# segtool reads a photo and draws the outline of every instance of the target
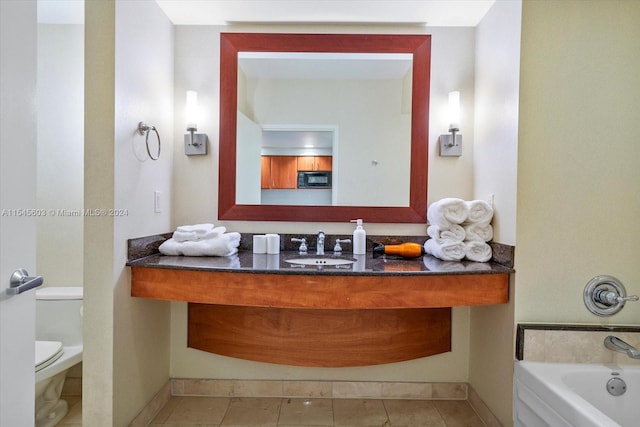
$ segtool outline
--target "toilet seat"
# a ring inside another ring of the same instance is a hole
[[[55,341],[35,341],[35,373],[45,368],[53,363],[63,355],[63,347],[61,342]]]

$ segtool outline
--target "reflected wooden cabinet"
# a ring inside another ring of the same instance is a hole
[[[261,156],[261,189],[297,189],[297,171],[332,171],[332,156]]]
[[[332,156],[297,156],[297,171],[332,171]]]
[[[297,160],[296,156],[261,156],[261,189],[295,189],[297,186]]]

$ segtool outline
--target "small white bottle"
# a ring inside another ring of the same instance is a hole
[[[350,221],[358,224],[353,234],[353,255],[361,255],[366,254],[366,233],[362,226],[364,220],[360,219]]]

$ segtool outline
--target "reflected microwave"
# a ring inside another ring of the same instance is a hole
[[[302,189],[317,188],[324,189],[330,189],[332,186],[332,172],[328,171],[316,171],[312,172],[298,172],[297,188]]]

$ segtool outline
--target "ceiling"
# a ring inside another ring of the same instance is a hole
[[[476,26],[496,0],[155,0],[174,25],[224,25],[244,23],[301,24],[309,23],[328,24],[338,23],[345,24],[390,24],[430,26],[434,27],[463,26]],[[38,0],[38,22],[60,24],[67,23],[82,24],[84,17],[84,1],[74,0]]]
[[[155,0],[160,7],[175,25],[226,25],[236,23],[327,23],[363,24],[406,24],[436,26],[476,26],[496,0],[303,0]]]

